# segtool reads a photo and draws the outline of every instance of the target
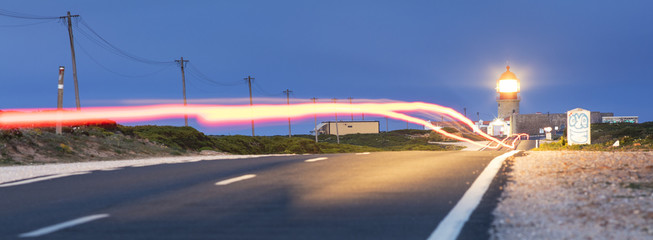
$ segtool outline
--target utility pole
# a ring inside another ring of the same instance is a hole
[[[386,134],[389,130],[388,119],[388,117],[385,117],[386,123]]]
[[[184,107],[188,106],[187,105],[186,93],[185,78],[185,70],[184,72],[186,62],[189,62],[189,60],[184,60],[182,56],[180,60],[175,60],[175,62],[177,62],[180,64],[182,77],[183,93],[183,99]],[[185,121],[185,125],[187,128],[188,124],[188,116],[186,113],[184,116]]]
[[[316,113],[314,113],[314,127],[315,141],[317,144],[318,140],[318,135],[317,124]],[[314,98],[310,98],[312,99],[314,104],[316,103],[317,98],[313,97]]]
[[[69,10],[66,16],[61,16],[60,19],[62,19],[66,18],[68,27],[69,36],[71,51],[72,60],[73,74],[74,85],[75,91],[76,105],[76,109],[79,110],[81,109],[79,96],[79,92],[77,76],[76,63],[73,34],[72,29],[72,23],[71,19],[74,17],[79,17],[79,15],[71,15]]]
[[[480,112],[477,112],[477,118],[480,122]]]
[[[348,97],[348,98],[350,105],[352,104],[352,100],[353,98],[352,97]],[[353,112],[352,110],[351,113],[351,121],[354,121]]]
[[[289,95],[292,91],[288,89],[284,90],[286,91],[282,91],[287,95],[287,104],[290,108],[289,103]],[[291,119],[289,115],[288,119],[289,131],[289,139],[292,135],[291,134]]]
[[[337,144],[341,143],[340,142],[339,137],[338,122],[337,115],[338,110],[336,107],[335,116],[336,132],[337,140]],[[337,98],[332,98],[332,99],[335,105],[336,101],[337,103]]]
[[[248,78],[244,78],[244,80],[247,80],[249,89],[249,91],[250,107],[254,106],[253,105],[252,94],[251,85],[251,81],[255,79],[256,78],[251,78],[251,76],[246,77]],[[253,138],[255,135],[254,125],[254,121],[253,117],[251,121],[252,129],[252,134]]]
[[[64,66],[60,66],[59,69],[58,88],[57,109],[57,115],[60,116],[63,106],[63,88],[64,84],[63,80],[64,74]],[[57,119],[56,126],[56,134],[61,135],[62,133],[62,123],[61,119]]]
[[[466,106],[464,109],[464,116],[467,117],[466,114]]]

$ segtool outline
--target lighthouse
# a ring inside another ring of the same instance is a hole
[[[513,116],[513,114],[519,114],[519,107],[520,97],[517,95],[520,91],[520,82],[514,73],[510,71],[510,66],[506,66],[507,71],[503,73],[497,81],[497,86],[496,90],[499,95],[497,100],[498,106],[498,119],[504,119]]]

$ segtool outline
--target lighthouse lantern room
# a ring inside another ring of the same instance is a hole
[[[497,87],[496,89],[499,96],[497,100],[498,104],[498,118],[503,119],[510,117],[514,114],[519,114],[519,105],[520,99],[518,95],[520,91],[520,82],[514,73],[510,71],[510,65],[506,67],[507,70],[500,77],[497,81]]]

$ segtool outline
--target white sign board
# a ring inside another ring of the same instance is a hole
[[[591,140],[590,121],[591,112],[587,110],[579,108],[577,108],[567,112],[567,133],[568,145],[591,144]]]

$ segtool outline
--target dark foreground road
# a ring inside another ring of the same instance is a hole
[[[461,197],[488,162],[503,152],[384,152],[364,155],[350,154],[273,157],[250,159],[207,161],[126,168],[113,171],[101,171],[21,185],[0,188],[0,239],[15,239],[37,235],[39,239],[426,239]],[[44,228],[62,223],[72,225],[44,234]]]

